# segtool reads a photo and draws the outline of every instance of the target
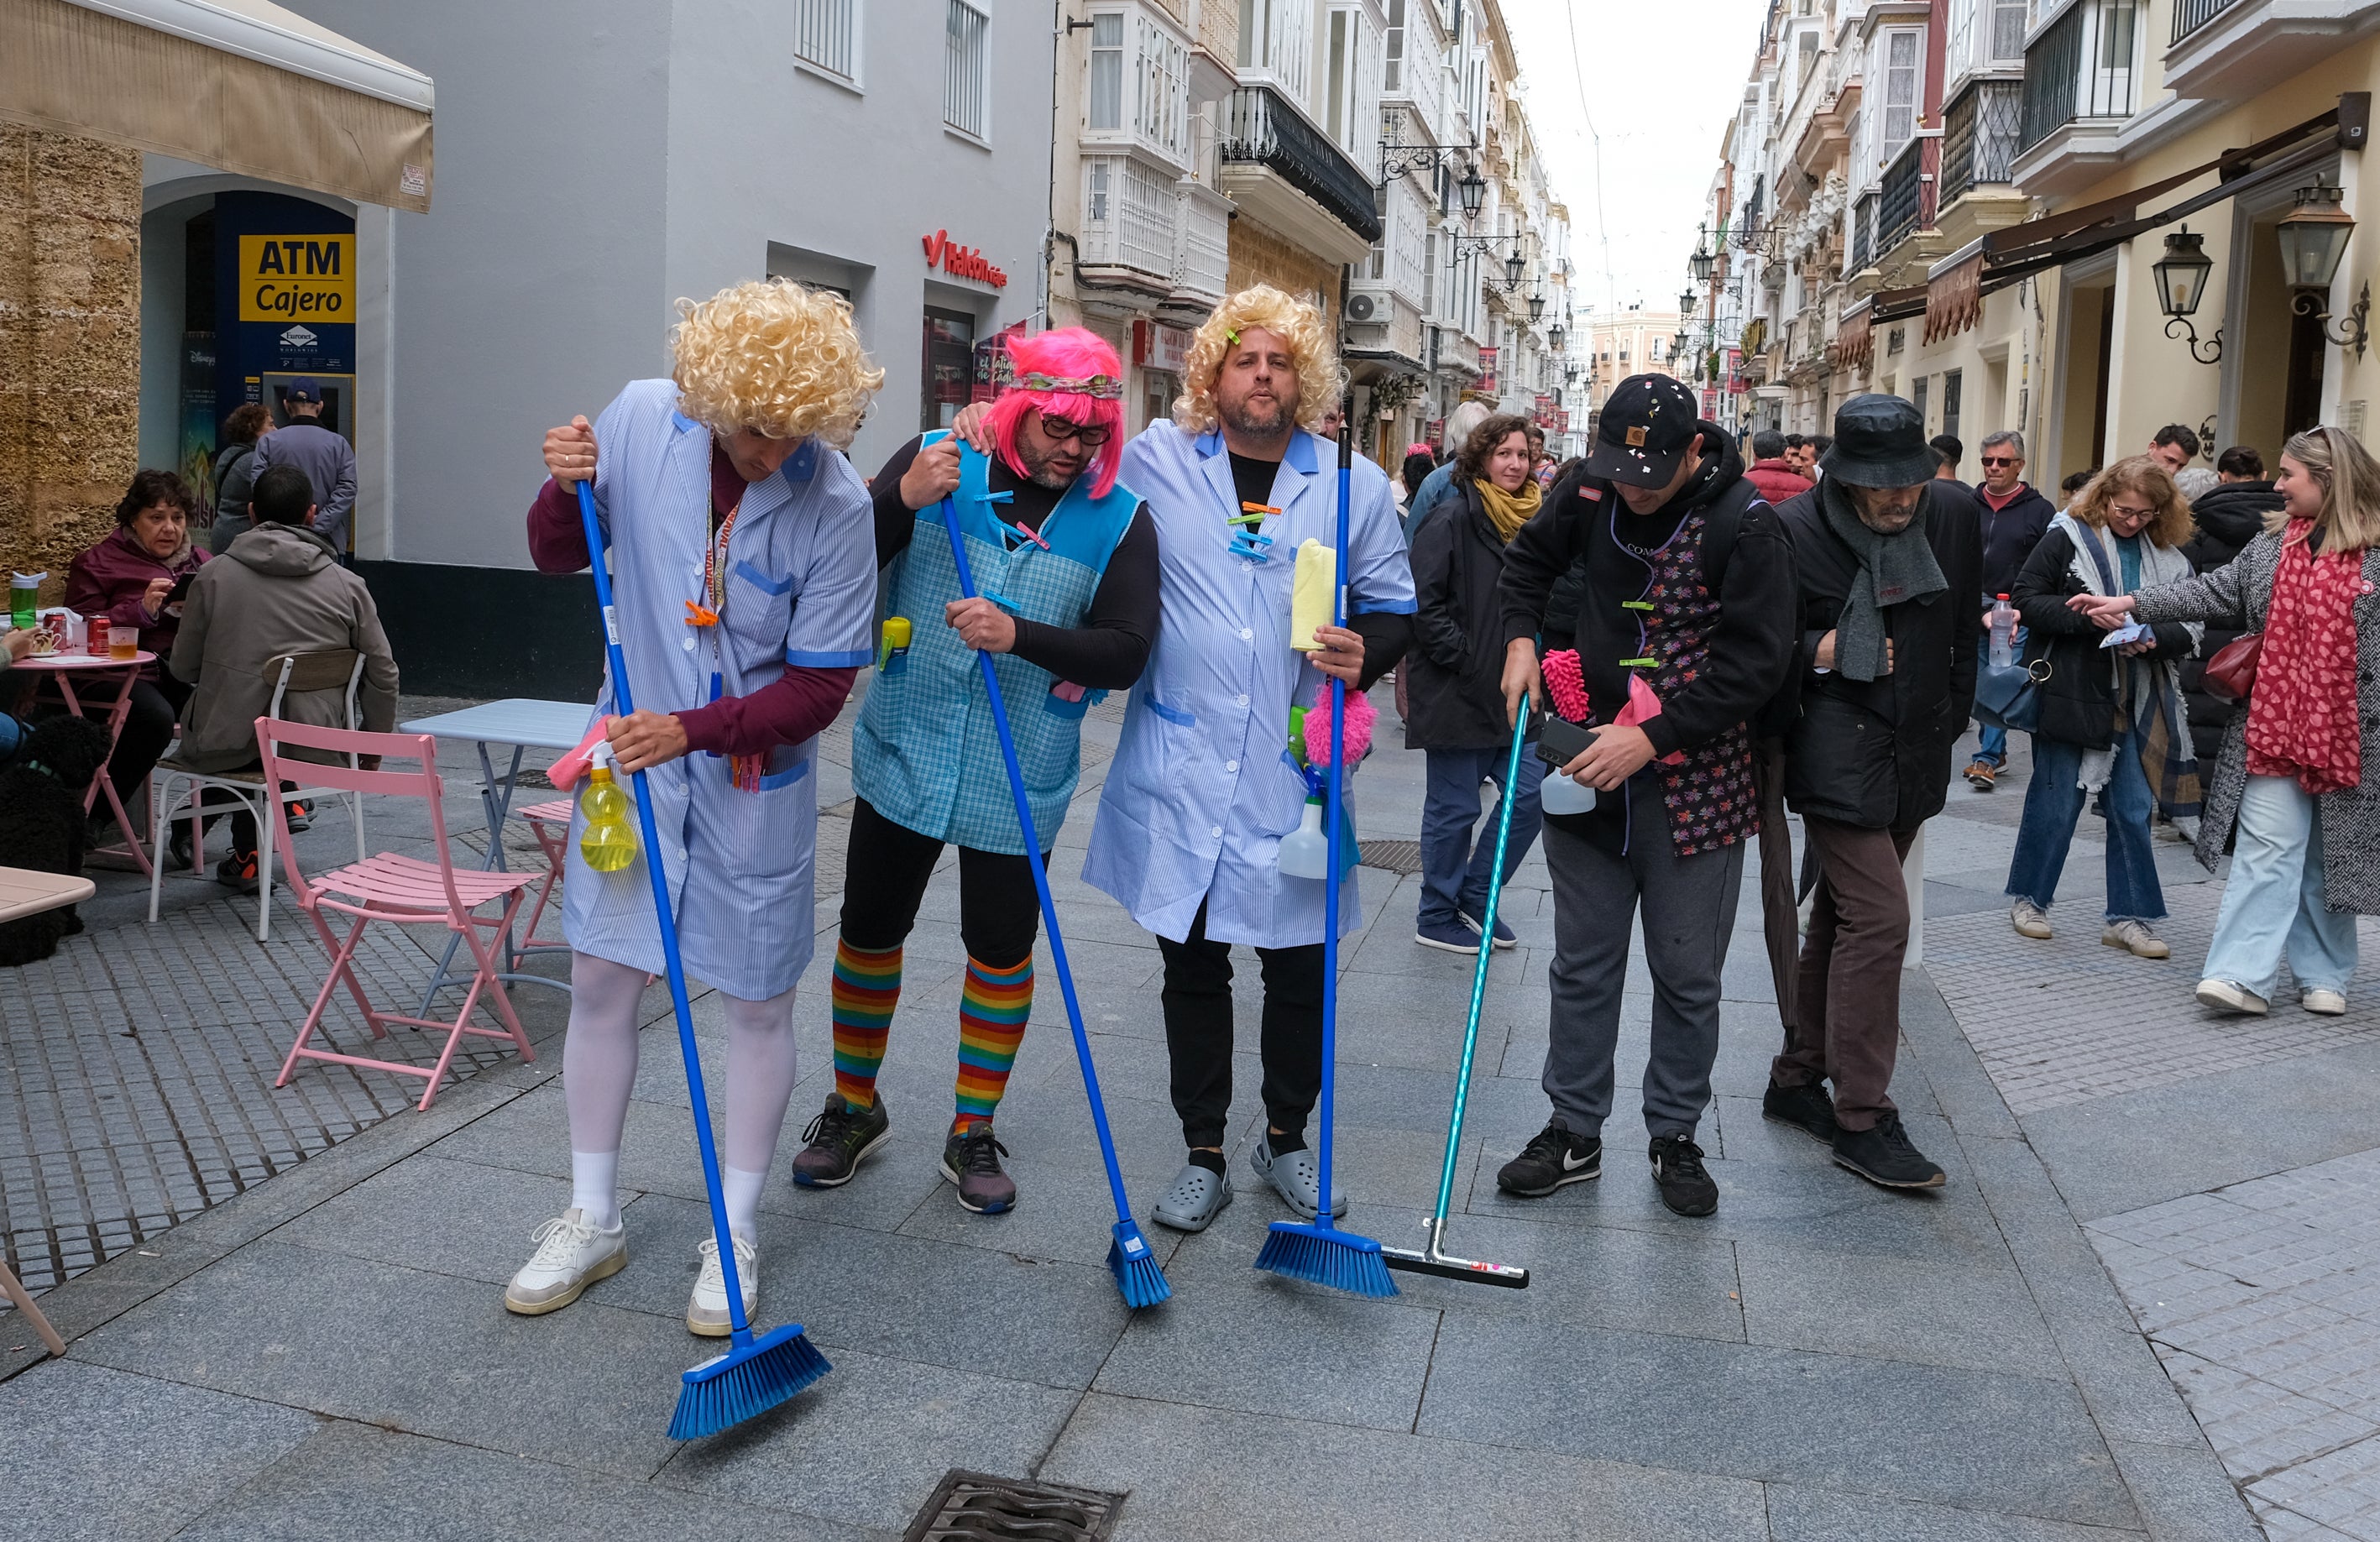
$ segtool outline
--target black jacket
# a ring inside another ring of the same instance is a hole
[[[1930,482],[1918,516],[1949,588],[1942,593],[1889,608],[1885,620],[1896,653],[1893,672],[1874,682],[1854,682],[1836,672],[1810,672],[1803,683],[1802,718],[1788,736],[1787,796],[1795,811],[1860,827],[1912,831],[1944,807],[1954,747],[1971,714],[1977,668],[1977,622],[1971,597],[1981,592],[1981,542],[1975,498],[1936,493]],[[1822,490],[1791,499],[1778,510],[1791,533],[1806,658],[1815,659],[1817,643],[1837,625],[1858,566],[1855,552],[1832,532],[1817,505]]]
[[[2228,565],[2263,529],[2265,514],[2281,508],[2283,501],[2269,480],[2219,483],[2192,504],[2198,532],[2181,548],[2197,572],[2204,574]],[[2204,664],[2217,650],[2241,635],[2238,627],[2226,624],[2209,623],[2198,655],[2181,663],[2181,678],[2194,747],[2201,761],[2210,767],[2219,759],[2223,732],[2235,705],[2206,693],[2202,683]]]
[[[2027,630],[2025,662],[2047,661],[2048,674],[2039,686],[2041,714],[2036,735],[2097,750],[2113,745],[2115,683],[2111,651],[2099,647],[2106,631],[2067,607],[2067,599],[2087,590],[2072,568],[2077,551],[2066,529],[2054,528],[2036,548],[2017,578],[2013,600]],[[2157,647],[2143,657],[2151,661],[2187,658],[2196,643],[2181,623],[2159,623],[2151,627]]]
[[[2027,483],[2006,507],[1995,513],[1978,488],[1968,488],[1979,526],[1983,547],[1981,596],[1991,597],[2005,593],[2012,595],[2019,573],[2046,535],[2058,510],[2049,500]]]
[[[1503,748],[1510,741],[1500,687],[1504,646],[1499,589],[1506,551],[1473,484],[1463,483],[1456,496],[1439,501],[1413,531],[1411,557],[1415,596],[1415,645],[1401,665],[1407,686],[1406,747],[1420,749]]]

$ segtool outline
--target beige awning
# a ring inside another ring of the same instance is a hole
[[[432,181],[432,83],[428,77],[264,0],[7,0],[0,6],[0,118],[40,129],[117,142],[240,174],[370,203],[426,212]]]

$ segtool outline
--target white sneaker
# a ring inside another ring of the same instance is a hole
[[[2020,935],[2035,940],[2049,940],[2053,934],[2046,913],[2031,901],[2020,898],[2013,902],[2010,912],[2011,922],[2014,929]]]
[[[701,1271],[689,1300],[686,1320],[690,1332],[706,1337],[730,1337],[734,1327],[726,1297],[724,1276],[715,1239],[706,1237],[700,1245]],[[756,1246],[750,1239],[734,1236],[735,1257],[746,1321],[749,1323],[757,1308],[759,1280]]]
[[[2107,925],[2103,931],[2102,944],[2127,950],[2135,956],[2145,959],[2165,959],[2170,956],[2170,946],[2156,936],[2145,923],[2132,918],[2125,918]]]
[[[2231,1013],[2252,1015],[2265,1015],[2268,1010],[2268,1003],[2265,999],[2235,982],[2214,978],[2206,978],[2198,983],[2194,998],[2203,1005]]]
[[[2347,1010],[2347,1000],[2340,991],[2325,988],[2308,988],[2301,992],[2301,1005],[2306,1012],[2325,1015],[2342,1015]]]
[[[577,1300],[588,1285],[617,1272],[627,1261],[624,1223],[606,1231],[587,1224],[580,1209],[574,1208],[541,1224],[532,1234],[536,1252],[510,1281],[504,1293],[504,1307],[517,1315],[540,1315],[560,1309]]]

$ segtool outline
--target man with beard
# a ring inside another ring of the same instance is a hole
[[[1504,1193],[1535,1197],[1601,1174],[1602,1124],[1612,1110],[1616,1045],[1632,938],[1640,907],[1655,995],[1642,1099],[1653,1179],[1667,1208],[1692,1218],[1714,1214],[1718,1194],[1694,1136],[1709,1100],[1720,1025],[1721,972],[1737,909],[1745,843],[1760,832],[1752,727],[1786,681],[1794,634],[1792,552],[1722,427],[1696,418],[1694,393],[1671,377],[1647,374],[1623,380],[1602,409],[1590,455],[1507,547],[1501,584],[1507,711],[1543,698],[1536,639],[1547,630],[1572,631],[1594,731],[1593,743],[1560,770],[1598,795],[1589,812],[1544,817],[1545,846],[1556,908],[1548,1050],[1541,1083],[1553,1107],[1548,1125],[1496,1174]],[[1583,559],[1585,582],[1574,621],[1549,613],[1557,581]]]
[[[1054,843],[1079,775],[1081,725],[1093,692],[1130,688],[1148,660],[1158,606],[1157,532],[1135,495],[1118,481],[1123,374],[1113,348],[1087,330],[1073,327],[1010,340],[1015,386],[967,427],[991,455],[954,432],[922,436],[900,449],[870,483],[890,637],[853,735],[855,802],[832,997],[835,1083],[795,1163],[795,1181],[808,1187],[840,1187],[890,1136],[889,1112],[876,1084],[901,988],[904,947],[945,843],[959,846],[960,933],[968,956],[960,996],[956,1106],[941,1167],[967,1211],[1002,1214],[1016,1202],[992,1124],[1031,1011],[1038,904],[1026,848],[976,652],[993,655],[1039,840]],[[954,499],[978,597],[963,600],[941,510]]]
[[[1160,536],[1162,613],[1147,674],[1134,694],[1089,844],[1084,880],[1116,899],[1160,941],[1172,1098],[1189,1154],[1152,1219],[1181,1231],[1203,1230],[1232,1197],[1223,1154],[1232,1092],[1233,1021],[1232,944],[1255,948],[1266,984],[1260,1040],[1267,1130],[1251,1147],[1250,1165],[1303,1220],[1316,1219],[1322,1204],[1318,1160],[1303,1135],[1321,1079],[1325,882],[1280,871],[1281,838],[1299,829],[1308,786],[1286,750],[1293,708],[1329,702],[1325,675],[1344,681],[1351,698],[1392,666],[1407,647],[1415,599],[1385,474],[1361,455],[1352,468],[1345,627],[1320,625],[1311,638],[1291,636],[1292,588],[1301,542],[1333,546],[1340,480],[1330,446],[1298,425],[1318,421],[1338,398],[1341,376],[1328,325],[1315,305],[1261,285],[1226,298],[1195,335],[1172,422],[1151,425],[1124,450],[1123,473],[1154,508]],[[1342,935],[1361,925],[1352,877],[1334,924]]]
[[[1829,1143],[1836,1162],[1886,1187],[1941,1187],[1945,1173],[1912,1147],[1887,1089],[1897,1056],[1901,966],[1911,919],[1901,865],[1921,824],[1943,807],[1954,747],[1971,710],[1978,664],[1969,605],[1981,586],[1982,545],[1973,497],[1941,494],[1919,411],[1899,397],[1864,393],[1841,406],[1817,492],[1783,506],[1797,564],[1805,664],[1801,717],[1788,735],[1785,795],[1803,823],[1819,868],[1783,1050],[1774,1062],[1763,1112]]]

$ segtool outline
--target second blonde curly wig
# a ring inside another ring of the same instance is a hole
[[[847,448],[885,373],[871,366],[857,338],[849,304],[832,293],[808,290],[781,279],[732,285],[705,301],[677,300],[680,321],[673,333],[674,379],[680,390],[680,411],[719,432],[748,429],[780,440],[815,436],[838,450]]]
[[[1259,328],[1283,339],[1290,346],[1299,387],[1298,419],[1309,428],[1341,400],[1343,377],[1333,349],[1330,331],[1318,307],[1268,285],[1258,285],[1228,297],[1196,331],[1184,363],[1184,388],[1173,406],[1174,422],[1188,432],[1204,433],[1218,426],[1215,382],[1240,334]]]

